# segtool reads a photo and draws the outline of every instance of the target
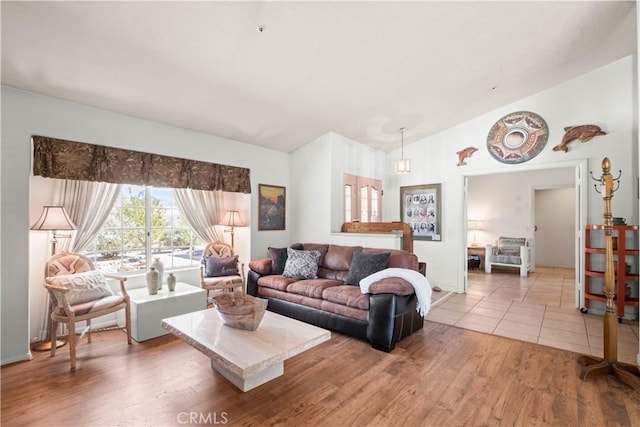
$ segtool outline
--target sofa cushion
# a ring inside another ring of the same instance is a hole
[[[306,296],[314,298],[322,298],[324,290],[330,287],[343,285],[343,283],[335,280],[319,279],[307,279],[294,282],[290,284],[286,287],[287,292]]]
[[[259,286],[278,290],[282,291],[286,291],[287,287],[292,283],[298,280],[294,278],[288,278],[281,275],[267,275],[259,278],[257,282]]]
[[[352,254],[353,256],[348,274],[345,280],[345,284],[359,286],[360,280],[372,274],[387,268],[388,262],[390,256],[390,252],[382,253],[365,253],[358,251]]]
[[[497,255],[511,255],[520,256],[520,247],[526,245],[526,238],[499,237],[498,242]]]
[[[46,283],[69,289],[67,296],[70,305],[74,305],[101,298],[113,296],[114,295],[107,283],[103,273],[95,270],[72,274],[55,276],[46,278]]]
[[[205,265],[205,277],[217,277],[239,275],[238,265],[238,256],[228,257],[220,257],[213,255],[206,258]]]
[[[320,265],[325,268],[334,271],[349,270],[352,262],[352,258],[355,252],[359,252],[362,251],[362,246],[357,246],[329,245],[327,252],[324,257],[323,261]]]
[[[367,253],[382,253],[386,252],[391,254],[390,255],[388,263],[387,268],[404,268],[419,271],[419,264],[418,259],[416,255],[403,250],[393,249],[371,248],[364,248],[362,252]]]
[[[288,258],[287,252],[287,248],[276,248],[268,247],[268,251],[272,261],[271,268],[271,274],[281,275],[283,274],[287,258]]]
[[[316,298],[313,298],[302,295],[291,293],[285,291],[281,291],[274,289],[260,286],[258,289],[258,296],[264,297],[275,298],[286,301],[299,304],[317,309],[321,309],[324,300]]]
[[[369,310],[369,294],[362,294],[359,287],[347,285],[341,285],[328,288],[323,291],[322,296],[324,300],[343,305],[363,310]]]
[[[297,250],[288,248],[288,257],[286,262],[284,271],[282,275],[289,278],[306,279],[313,279],[317,278],[318,262],[320,258],[321,254],[319,251],[313,250]]]

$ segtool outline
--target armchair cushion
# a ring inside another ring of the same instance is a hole
[[[497,251],[496,255],[515,256],[520,256],[520,247],[526,245],[526,239],[522,238],[500,237],[498,240],[498,244]]]
[[[205,277],[217,277],[239,275],[238,265],[238,256],[220,257],[213,255],[206,258],[205,265]]]
[[[73,274],[55,276],[46,278],[46,282],[49,284],[69,289],[67,296],[70,305],[74,305],[114,295],[107,283],[104,274],[99,271],[94,270]]]

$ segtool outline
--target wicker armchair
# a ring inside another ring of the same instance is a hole
[[[125,287],[126,278],[117,276],[106,275],[96,269],[92,261],[85,256],[77,253],[65,252],[52,256],[45,265],[45,286],[51,295],[51,341],[55,343],[59,323],[66,323],[69,333],[68,337],[71,371],[76,369],[76,343],[75,323],[85,321],[87,326],[80,338],[86,333],[90,344],[91,340],[91,319],[125,309],[127,341],[131,345],[131,321],[129,296]],[[120,281],[120,295],[114,294],[106,283],[106,278]],[[56,346],[51,345],[51,356],[55,356]]]
[[[244,274],[244,264],[240,262],[240,268],[238,269],[238,259],[231,246],[223,242],[214,242],[209,244],[204,248],[200,272],[200,278],[201,288],[207,289],[207,298],[209,302],[210,291],[215,290],[232,290],[239,287],[244,293],[244,285],[245,281]]]

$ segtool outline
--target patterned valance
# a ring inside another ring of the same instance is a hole
[[[158,187],[187,188],[212,191],[217,190],[241,193],[250,193],[250,169],[243,168],[122,149],[39,136],[33,136],[34,152],[33,173],[44,177],[65,179],[154,186]]]

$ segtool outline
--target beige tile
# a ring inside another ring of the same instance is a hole
[[[563,331],[568,331],[572,332],[579,333],[586,336],[586,328],[584,323],[577,323],[554,319],[551,319],[546,317],[543,320],[542,326],[545,328],[551,328]]]
[[[471,313],[467,314],[454,325],[475,330],[480,330],[476,328],[482,328],[482,331],[487,331],[492,332],[500,321],[500,319],[476,314]]]
[[[451,308],[459,310],[450,320],[459,316],[454,324],[463,328],[564,349],[581,354],[590,354],[597,357],[602,357],[604,341],[603,336],[603,316],[594,314],[582,314],[575,307],[574,271],[570,269],[548,267],[539,269],[522,280],[515,271],[496,271],[490,275],[482,272],[469,273],[469,291],[467,295],[456,294],[458,301]],[[618,329],[618,361],[635,364],[638,352],[638,321],[623,320]],[[491,317],[498,314],[486,310],[497,312],[506,311],[502,318]],[[474,295],[474,286],[478,291]]]
[[[585,325],[585,321],[582,314],[577,310],[574,312],[567,312],[557,311],[554,309],[550,308],[545,311],[544,319],[555,320],[561,322],[576,324]]]
[[[464,316],[464,313],[459,312],[455,312],[444,310],[432,310],[425,318],[425,320],[452,325],[454,324]]]
[[[543,323],[540,333],[540,338],[544,338],[548,340],[570,343],[573,344],[588,347],[589,345],[586,334],[560,330],[552,328],[545,327]]]
[[[574,352],[580,354],[590,354],[589,345],[583,345],[555,339],[543,337],[541,336],[538,340],[538,344],[545,345],[550,347],[562,349]]]
[[[504,319],[496,326],[496,335],[499,332],[506,332],[521,333],[525,335],[529,335],[537,337],[539,336],[541,328],[540,324],[535,324],[511,321]]]
[[[542,315],[536,316],[528,316],[517,313],[512,312],[508,311],[503,317],[503,321],[508,322],[512,322],[517,324],[521,323],[525,324],[534,325],[539,327],[542,325],[543,317]]]
[[[506,312],[511,305],[513,300],[493,297],[486,297],[477,303],[476,307],[480,307],[487,308],[495,310],[501,310]]]
[[[506,311],[507,310],[496,310],[488,308],[475,306],[469,312],[469,314],[473,314],[494,318],[501,319],[504,315]]]
[[[509,338],[533,343],[537,343],[538,337],[537,335],[528,335],[520,331],[516,331],[512,330],[502,329],[498,327],[493,331],[493,335],[501,336]]]

